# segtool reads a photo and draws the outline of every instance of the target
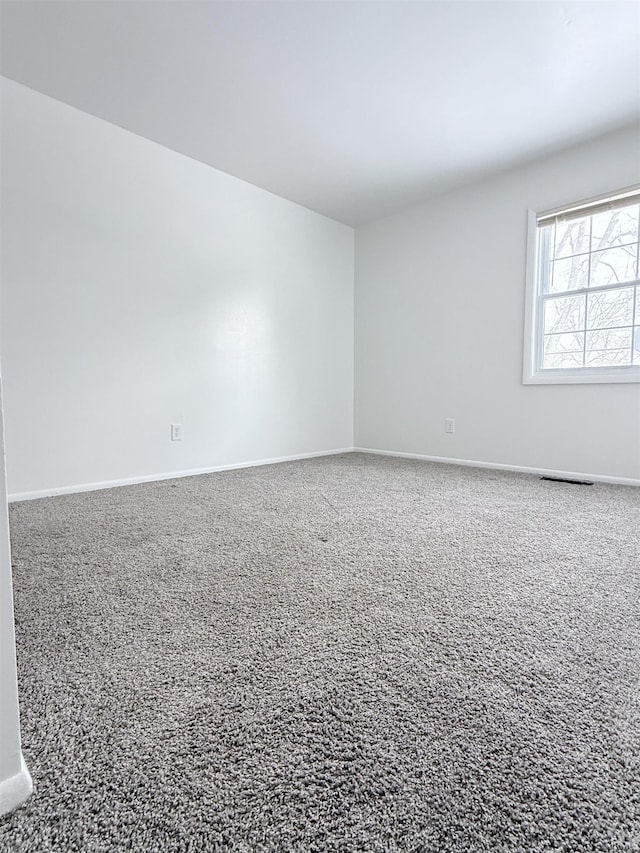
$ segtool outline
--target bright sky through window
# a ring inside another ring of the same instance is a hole
[[[561,371],[595,372],[640,366],[640,284],[638,280],[640,217],[640,194],[636,193],[537,218],[537,266],[536,361],[538,373]]]

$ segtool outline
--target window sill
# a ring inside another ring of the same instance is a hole
[[[564,370],[551,370],[523,376],[523,384],[549,385],[558,384],[615,384],[640,383],[640,367],[623,368],[616,370],[597,370],[599,372],[583,370],[578,371]]]

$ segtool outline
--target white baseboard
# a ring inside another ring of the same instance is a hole
[[[354,447],[348,447],[323,451],[242,462],[180,471],[139,476],[99,482],[80,484],[9,494],[8,501],[13,502],[25,501],[45,497],[99,490],[143,483],[174,479],[229,470],[233,470],[285,462],[352,452]]]
[[[513,465],[500,463],[460,459],[385,450],[361,447],[353,447],[354,452],[359,452],[378,455],[420,460],[445,464],[502,470],[544,476],[557,477],[566,479],[583,480],[631,486],[640,486],[640,479],[616,477],[605,475],[556,470]]]
[[[23,758],[21,758],[21,770],[16,774],[0,782],[0,815],[5,815],[12,811],[24,803],[29,797],[33,790],[32,780]]]
[[[187,477],[216,472],[268,465],[291,461],[356,452],[393,457],[413,459],[439,463],[511,471],[536,475],[585,480],[632,486],[640,486],[640,479],[615,477],[604,475],[538,468],[483,461],[469,460],[362,447],[345,447],[323,451],[264,459],[179,471],[97,482],[15,493],[8,495],[9,502],[25,501],[45,497],[114,488],[122,486]]]

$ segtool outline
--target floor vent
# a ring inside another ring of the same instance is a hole
[[[572,484],[579,485],[586,485],[590,486],[594,484],[593,481],[588,481],[573,479],[549,476],[543,476],[539,479],[543,480],[555,482]]]

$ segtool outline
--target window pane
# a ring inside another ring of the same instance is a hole
[[[631,359],[631,340],[632,328],[626,329],[608,329],[587,332],[586,351],[586,366],[605,366],[628,365]]]
[[[634,330],[634,359],[633,363],[636,365],[640,365],[640,326],[636,326]]]
[[[544,299],[544,323],[543,330],[545,334],[577,330],[583,330],[585,323],[584,311],[585,305],[585,299],[584,295]]]
[[[569,334],[544,335],[543,369],[574,368],[583,366],[583,345],[584,333],[573,333]]]
[[[551,292],[560,292],[587,287],[589,263],[589,255],[582,255],[552,262]]]
[[[550,279],[552,268],[549,262],[553,249],[553,245],[554,225],[547,225],[539,228],[538,233],[538,241],[537,245],[538,255],[537,261],[538,265],[538,270],[537,274],[540,293],[547,293],[550,289]]]
[[[559,222],[556,224],[555,247],[554,257],[558,258],[590,251],[590,221],[591,217],[587,216],[583,218],[571,220],[567,222]]]
[[[630,326],[633,321],[633,296],[634,288],[627,288],[623,289],[588,294],[587,317],[587,329],[595,329],[616,326]]]
[[[592,221],[592,251],[598,250],[630,243],[638,241],[638,225],[640,205],[636,204],[613,211],[604,212],[593,216]]]
[[[636,271],[637,245],[635,245],[598,252],[592,255],[590,284],[592,287],[634,280],[637,276]]]

